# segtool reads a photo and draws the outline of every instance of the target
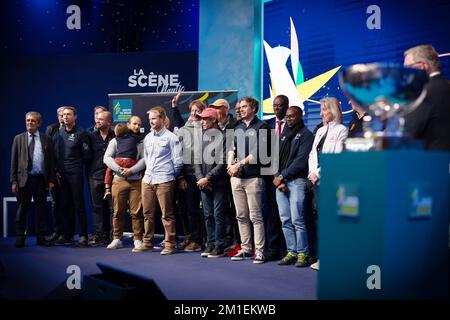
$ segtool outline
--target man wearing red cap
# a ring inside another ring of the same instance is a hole
[[[224,256],[225,242],[225,210],[228,202],[226,188],[226,173],[224,136],[222,132],[219,128],[217,111],[212,108],[206,108],[199,116],[202,120],[203,133],[202,146],[202,158],[195,162],[195,173],[197,180],[197,185],[201,191],[201,195],[207,236],[207,246],[205,250],[202,254],[202,257],[215,258]]]

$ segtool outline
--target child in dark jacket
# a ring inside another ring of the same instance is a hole
[[[115,127],[114,131],[116,136],[117,149],[116,156],[113,160],[122,168],[130,168],[137,163],[137,146],[140,141],[140,137],[135,134],[131,133],[125,123],[118,123]],[[113,170],[107,168],[104,181],[105,185],[105,192],[104,199],[105,199],[111,196],[111,186],[113,178]]]

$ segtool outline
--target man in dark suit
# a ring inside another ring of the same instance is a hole
[[[425,87],[427,94],[423,102],[412,112],[406,116],[405,127],[406,130],[413,138],[424,140],[426,149],[431,150],[435,150],[450,151],[450,85],[446,79],[440,74],[440,63],[438,54],[431,45],[420,45],[407,50],[404,54],[404,66],[420,69],[426,71],[429,76],[429,80]]]
[[[276,260],[281,259],[284,254],[285,248],[286,247],[281,224],[278,208],[276,201],[276,189],[272,182],[273,176],[264,176],[266,188],[266,197],[263,198],[268,202],[264,205],[263,213],[266,235],[266,251],[265,255],[267,261]],[[289,100],[287,96],[283,95],[277,95],[273,101],[273,108],[275,117],[266,121],[270,129],[275,130],[276,136],[280,139],[286,125],[286,113],[289,106]]]
[[[17,236],[15,244],[17,248],[22,248],[25,244],[25,233],[27,225],[27,214],[33,197],[35,205],[37,244],[47,246],[49,245],[45,238],[46,227],[45,218],[46,195],[48,190],[53,188],[55,179],[53,159],[52,141],[50,137],[44,134],[40,134],[38,130],[41,124],[41,115],[36,112],[28,112],[26,115],[26,124],[27,132],[18,135],[14,138],[11,155],[11,174],[12,192],[17,195],[18,208],[16,218],[16,226]]]

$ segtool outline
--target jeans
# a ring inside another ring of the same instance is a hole
[[[288,252],[309,254],[308,237],[306,225],[305,202],[306,180],[302,178],[298,178],[284,183],[288,186],[288,191],[284,193],[276,189],[276,198],[279,209],[280,218],[282,223],[282,228],[286,243]]]
[[[217,247],[225,248],[225,234],[226,230],[225,221],[225,211],[228,197],[225,188],[220,187],[216,187],[213,191],[201,191],[201,196],[207,236],[207,241],[208,245],[214,245]]]

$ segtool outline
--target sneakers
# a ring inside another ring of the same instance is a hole
[[[87,247],[89,246],[88,242],[88,238],[86,236],[82,236],[79,239],[78,243],[77,241],[77,247]]]
[[[55,242],[59,239],[60,235],[56,233],[53,233],[49,239],[46,241]]]
[[[167,255],[174,254],[176,251],[177,250],[173,247],[165,247],[161,252],[160,254],[163,255]]]
[[[214,248],[214,246],[208,244],[208,245],[205,250],[201,253],[201,257],[207,257],[213,252]]]
[[[226,256],[230,257],[234,257],[241,249],[241,245],[240,244],[236,244],[233,249],[227,252],[226,255]]]
[[[132,252],[142,252],[149,251],[153,250],[153,245],[144,243],[140,240],[134,240],[134,247],[132,250]]]
[[[123,247],[123,244],[121,240],[119,239],[114,239],[107,247],[107,249],[118,249]]]
[[[234,261],[240,261],[250,259],[252,258],[253,254],[251,253],[245,252],[242,248],[235,256],[231,257],[231,260]]]
[[[89,246],[97,247],[98,246],[102,246],[107,244],[106,236],[104,236],[94,235],[89,241]]]
[[[265,258],[263,254],[259,252],[257,252],[254,258],[253,263],[256,264],[261,264],[265,262]]]
[[[69,239],[67,239],[63,236],[61,235],[55,242],[54,244],[58,246],[71,245],[72,245],[73,241],[73,239],[67,240]]]
[[[310,265],[310,257],[304,253],[299,253],[297,257],[297,260],[295,264],[295,267],[306,267]]]
[[[224,255],[224,249],[221,247],[215,247],[212,251],[207,257],[210,258],[214,258],[223,257]]]
[[[282,259],[277,262],[278,265],[290,265],[296,263],[297,259],[297,256],[291,252],[288,252]]]
[[[192,242],[189,243],[184,249],[185,252],[196,252],[201,251],[202,248],[201,247],[198,243],[192,241]]]
[[[184,249],[192,242],[190,236],[190,235],[186,236],[185,236],[183,241],[180,244],[179,243],[177,247],[180,249]]]
[[[319,260],[316,260],[318,261],[310,265],[310,268],[318,271],[319,269]]]
[[[103,200],[107,200],[111,198],[112,196],[112,194],[110,189],[105,189],[105,194],[104,192]]]
[[[142,240],[134,240],[133,245],[134,243],[134,248],[138,248],[142,246],[143,244]]]

